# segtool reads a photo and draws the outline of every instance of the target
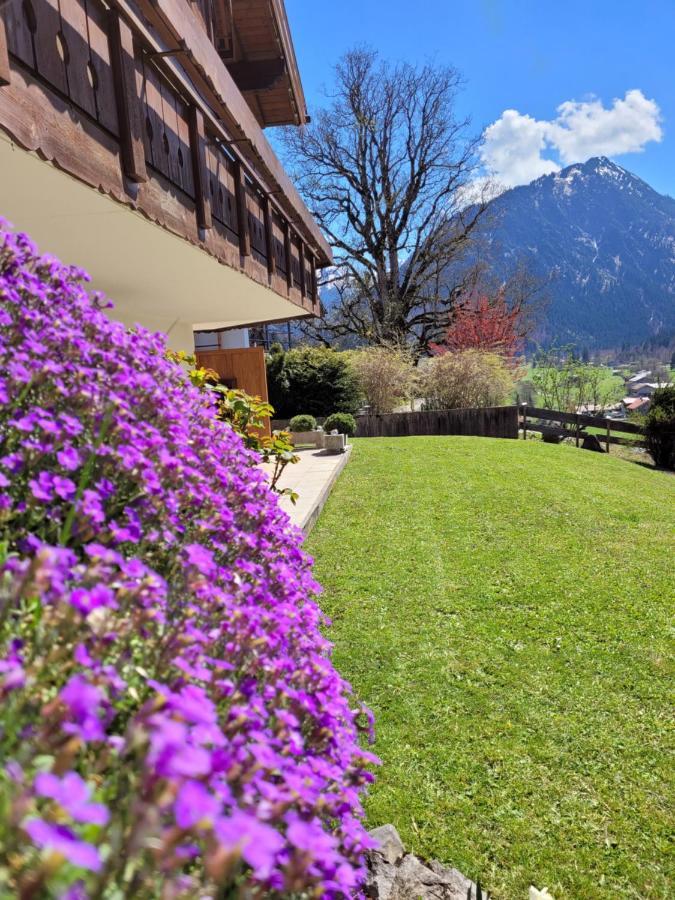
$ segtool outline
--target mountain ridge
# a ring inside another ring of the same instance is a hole
[[[643,180],[606,157],[595,157],[501,193],[490,204],[493,223],[484,230],[481,254],[494,274],[506,276],[516,259],[522,260],[541,278],[554,274],[547,292],[550,300],[542,321],[539,338],[545,342],[574,343],[591,347],[610,347],[628,343],[639,343],[655,335],[675,331],[675,199],[658,193]]]

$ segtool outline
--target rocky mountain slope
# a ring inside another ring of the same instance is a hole
[[[507,272],[519,257],[540,275],[553,274],[548,291],[549,303],[543,317],[540,337],[545,340],[591,347],[609,347],[638,343],[652,336],[675,331],[675,199],[658,194],[647,183],[603,156],[577,164],[501,194],[491,204],[492,215],[482,252],[496,273]]]

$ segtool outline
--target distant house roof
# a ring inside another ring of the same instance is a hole
[[[631,395],[636,395],[643,394],[641,395],[652,394],[660,386],[654,383],[642,382],[643,383],[628,384],[628,390]]]
[[[624,401],[625,408],[631,411],[635,411],[640,409],[645,406],[649,405],[650,401],[648,397],[644,397],[640,398],[625,398]]]
[[[634,375],[627,379],[627,383],[630,384],[642,382],[651,374],[651,370],[642,370]]]

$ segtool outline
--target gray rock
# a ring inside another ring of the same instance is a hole
[[[369,852],[367,861],[368,867],[368,877],[365,889],[366,896],[374,900],[477,900],[477,886],[457,870],[443,865],[436,861],[426,862],[413,854],[407,853],[394,826],[386,825],[371,831],[370,835],[380,843],[380,847]]]
[[[374,829],[370,831],[370,836],[378,842],[380,846],[376,850],[377,853],[381,854],[388,863],[394,865],[405,853],[405,848],[395,827],[391,824],[387,824]]]

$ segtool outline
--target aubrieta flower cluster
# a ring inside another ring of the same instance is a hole
[[[364,851],[371,844],[362,824],[361,798],[375,760],[360,744],[369,716],[350,700],[350,689],[332,666],[308,558],[301,550],[300,539],[238,435],[216,419],[210,398],[191,385],[181,367],[165,358],[164,338],[108,320],[102,298],[87,293],[84,274],[38,254],[29,239],[0,224],[0,657],[0,894],[24,897],[100,898],[257,897],[359,897]]]

